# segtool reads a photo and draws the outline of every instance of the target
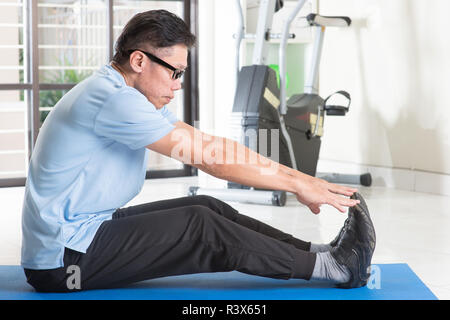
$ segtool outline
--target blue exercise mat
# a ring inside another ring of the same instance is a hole
[[[253,276],[237,272],[209,273],[167,277],[144,281],[119,289],[93,290],[69,293],[38,293],[27,283],[22,268],[18,266],[0,266],[0,300],[437,300],[435,296],[416,275],[407,264],[381,264],[372,266],[372,274],[367,287],[353,289],[338,289],[325,282],[297,280],[282,280]]]

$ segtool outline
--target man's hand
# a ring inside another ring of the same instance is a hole
[[[306,175],[303,175],[301,179],[298,179],[296,196],[297,200],[308,207],[315,214],[320,213],[320,206],[323,204],[331,205],[341,212],[346,213],[346,207],[352,207],[360,202],[357,200],[353,200],[342,196],[351,196],[357,189],[349,187],[333,184],[321,179]]]

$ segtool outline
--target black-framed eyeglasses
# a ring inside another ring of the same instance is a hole
[[[128,51],[128,54],[130,54],[135,51],[139,51],[143,53],[151,60],[173,71],[172,78],[173,79],[179,79],[185,72],[185,70],[179,69],[172,66],[166,62],[148,52],[138,49],[133,49]]]

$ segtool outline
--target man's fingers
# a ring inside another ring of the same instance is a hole
[[[334,207],[341,212],[344,213],[346,212],[348,207],[352,207],[359,203],[360,203],[360,201],[339,196],[332,194],[332,198],[328,204]]]
[[[312,189],[318,193],[318,194],[322,193],[321,199],[317,198],[315,199],[307,205],[311,211],[315,214],[320,213],[320,204],[326,204],[331,205],[339,211],[343,213],[347,212],[348,207],[353,207],[361,201],[348,198],[358,191],[356,188],[334,184],[321,179],[314,180],[317,184],[318,189]],[[300,202],[306,204],[303,200],[298,197]]]
[[[358,189],[350,187],[337,185],[333,184],[330,183],[330,185],[329,190],[334,193],[349,196],[353,195],[354,193],[358,191]]]
[[[320,212],[320,206],[312,204],[311,204],[308,206],[311,211],[315,214],[319,214]]]
[[[334,207],[339,211],[343,213],[345,213],[346,212],[346,208],[345,208],[336,202],[332,203],[331,205]]]
[[[353,195],[354,193],[358,191],[358,190],[353,188],[343,187],[340,192],[337,192],[344,195],[349,196]]]
[[[355,206],[355,205],[360,203],[360,200],[351,199],[347,198],[339,197],[341,198],[340,200],[340,204],[348,207],[352,207]]]
[[[325,203],[332,206],[342,213],[346,213],[348,208],[348,207],[352,207],[361,202],[358,200],[351,199],[342,197],[331,193],[329,200]],[[320,205],[314,204],[309,204],[308,206],[311,211],[315,214],[319,214],[321,210],[320,209]]]

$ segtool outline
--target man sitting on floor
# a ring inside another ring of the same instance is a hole
[[[233,141],[224,138],[220,151],[228,160],[230,155],[227,145],[238,151],[230,163],[211,163],[203,159],[203,153],[215,139],[176,118],[166,107],[181,86],[181,77],[187,67],[188,50],[196,41],[186,25],[178,16],[163,10],[155,10],[137,14],[126,25],[116,44],[116,52],[112,62],[70,90],[51,111],[41,129],[31,158],[23,207],[22,265],[29,283],[38,291],[66,292],[74,289],[67,286],[68,268],[77,266],[81,272],[81,286],[75,290],[116,287],[151,278],[203,272],[238,271],[260,276],[287,279],[292,278],[328,280],[345,288],[365,285],[375,242],[375,235],[366,205],[354,188],[335,185],[307,175],[262,157]],[[253,187],[291,192],[316,215],[322,204],[329,204],[344,213],[349,207],[349,216],[337,238],[329,244],[319,245],[303,241],[252,218],[243,215],[226,203],[208,196],[186,197],[148,203],[132,207],[122,208],[141,191],[145,176],[149,150],[180,160],[216,177]],[[195,148],[194,137],[202,137],[202,148]],[[270,177],[260,172],[267,168],[276,168]],[[262,161],[249,163],[254,156]]]

